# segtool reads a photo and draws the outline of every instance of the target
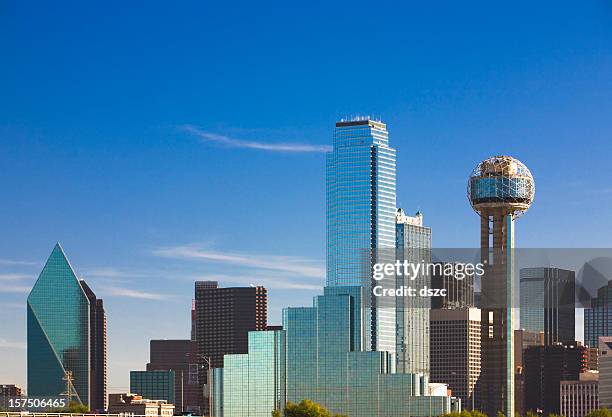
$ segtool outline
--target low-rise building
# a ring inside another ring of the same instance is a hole
[[[110,394],[109,399],[108,414],[130,414],[142,416],[171,417],[174,413],[175,406],[164,400],[154,400],[142,398],[140,395],[131,393],[123,393],[119,394]]]
[[[578,381],[560,381],[560,412],[563,417],[583,417],[593,410],[599,408],[598,393],[598,371],[588,371],[580,374]]]

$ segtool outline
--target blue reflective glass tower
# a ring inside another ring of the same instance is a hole
[[[57,396],[66,391],[66,383],[63,379],[69,370],[72,374],[72,400],[86,404],[90,403],[90,307],[88,299],[76,275],[59,244],[54,248],[30,294],[27,301],[27,356],[28,392],[29,396]]]
[[[333,141],[333,149],[327,156],[326,184],[327,258],[327,286],[343,286],[368,285],[370,281],[371,263],[377,261],[368,254],[376,255],[387,248],[393,262],[395,243],[396,178],[396,151],[389,146],[388,133],[384,123],[367,118],[336,123]],[[364,323],[371,322],[365,328],[364,349],[395,352],[395,308],[376,308],[376,299],[366,303],[375,307],[364,311]]]

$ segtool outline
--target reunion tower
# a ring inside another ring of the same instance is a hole
[[[481,260],[486,266],[484,275],[481,282],[481,305],[482,317],[481,332],[482,350],[481,387],[482,411],[491,416],[496,416],[500,410],[507,417],[514,417],[514,359],[513,355],[514,329],[513,301],[515,285],[514,280],[514,220],[529,209],[534,198],[535,186],[533,178],[528,168],[520,161],[509,156],[496,156],[487,159],[478,164],[471,174],[468,183],[468,198],[473,208],[481,216]]]

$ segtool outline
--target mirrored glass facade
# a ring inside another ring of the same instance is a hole
[[[221,409],[218,398],[214,398],[213,403],[216,417],[220,417],[220,412],[225,417],[270,417],[272,411],[281,409],[285,406],[286,398],[285,333],[282,329],[273,331],[257,331],[249,332],[248,339],[248,354],[237,354],[225,355],[223,371],[214,373],[213,393],[217,395],[223,395]]]
[[[385,123],[368,119],[337,122],[333,140],[333,149],[327,156],[326,182],[327,262],[327,286],[363,285],[370,282],[371,264],[377,260],[367,258],[379,248],[395,248],[396,172],[396,150],[390,147]],[[377,308],[372,300],[372,309],[364,312],[364,319],[371,322],[364,334],[364,346],[371,350],[395,351],[395,308]]]
[[[28,392],[29,396],[56,396],[66,391],[66,382],[62,380],[68,371],[72,372],[73,384],[73,401],[79,401],[84,404],[89,404],[90,392],[90,308],[88,299],[81,286],[61,247],[58,243],[54,248],[27,300],[27,354]]]
[[[430,335],[429,323],[431,304],[429,297],[396,297],[397,337],[397,371],[405,373],[418,373],[429,375],[430,365],[429,349]],[[406,261],[410,263],[431,262],[431,238],[432,234],[431,228],[423,226],[423,215],[419,212],[414,216],[407,216],[402,209],[398,209],[396,217],[396,233],[397,259],[402,262]],[[431,277],[426,271],[422,271],[416,277],[408,278],[403,275],[396,277],[396,284],[398,288],[411,285],[417,288],[431,287]]]
[[[170,370],[156,370],[152,371],[130,371],[130,392],[136,394],[140,395],[144,398],[154,400],[165,400],[169,403],[176,404],[175,387],[176,376],[174,371]]]

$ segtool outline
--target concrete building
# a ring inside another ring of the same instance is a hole
[[[612,337],[608,336],[599,338],[599,357],[598,361],[599,379],[598,394],[600,407],[612,409]]]
[[[585,417],[585,415],[599,407],[598,394],[598,371],[589,371],[581,373],[577,381],[560,381],[560,414],[565,417]]]
[[[200,390],[198,366],[197,345],[195,341],[187,340],[150,340],[150,361],[146,366],[146,371],[174,371],[175,377],[175,384],[174,388],[175,396],[174,402],[177,412],[190,412],[196,414],[201,414],[200,406],[203,401],[203,395]]]
[[[481,310],[474,308],[467,309],[431,309],[430,334],[430,349],[431,369],[430,378],[432,382],[446,382],[453,395],[461,399],[462,407],[466,409],[480,409],[478,390],[478,382],[481,371]]]
[[[579,381],[580,373],[587,371],[587,357],[586,348],[578,342],[570,343],[528,347],[524,353],[525,387],[525,410],[536,412],[541,409],[544,415],[560,413],[560,381]]]
[[[22,390],[19,386],[11,384],[2,384],[0,387],[0,411],[8,410],[9,404],[9,399],[16,397],[22,397]]]
[[[531,346],[544,346],[544,337],[543,332],[530,332],[523,329],[519,329],[514,331],[515,337],[514,341],[515,379],[515,412],[521,416],[526,414],[525,401],[525,383],[524,360],[524,353],[527,348]]]
[[[482,285],[481,298],[482,368],[481,375],[482,411],[489,416],[495,416],[500,410],[507,416],[514,416],[514,371],[514,312],[513,305],[515,292],[514,267],[514,221],[521,214],[527,211],[533,201],[535,193],[535,184],[529,169],[517,159],[507,156],[495,156],[480,162],[471,174],[468,183],[468,198],[473,208],[481,217],[480,235],[481,239],[481,252],[480,261],[485,267],[485,273],[481,280]]]
[[[523,329],[534,332],[544,332],[544,344],[550,344],[575,341],[575,272],[558,268],[544,267],[537,268],[524,268],[520,270],[520,324]]]
[[[131,393],[123,393],[121,394],[110,394],[108,400],[108,414],[122,414],[127,415],[131,414],[135,415],[151,417],[170,417],[174,415],[174,405],[164,400],[153,400],[144,398],[140,395]]]
[[[432,287],[445,290],[446,296],[442,297],[432,297],[432,309],[467,309],[476,307],[474,288],[474,274],[459,279],[455,276],[441,273],[439,269],[434,269],[435,272],[432,277]]]

